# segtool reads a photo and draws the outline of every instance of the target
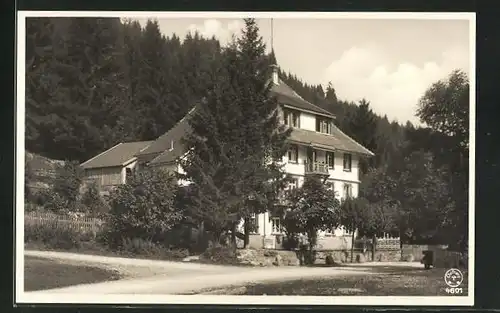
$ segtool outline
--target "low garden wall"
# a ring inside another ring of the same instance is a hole
[[[238,250],[238,259],[241,264],[247,265],[268,267],[266,266],[297,266],[301,265],[300,258],[300,252],[294,251],[271,249],[253,249],[249,248]],[[323,250],[321,251],[316,251],[315,257],[316,257],[315,264],[325,264],[327,255],[331,255],[335,263],[351,263],[351,250]],[[397,262],[401,261],[401,250],[380,250],[375,252],[375,262]],[[371,251],[364,252],[359,250],[355,250],[353,260],[355,262],[368,262],[372,261],[372,255]]]

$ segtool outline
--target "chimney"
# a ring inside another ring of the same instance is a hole
[[[272,83],[275,85],[279,85],[278,67],[276,64],[272,64],[271,66],[272,72]]]

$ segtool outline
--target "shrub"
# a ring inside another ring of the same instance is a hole
[[[81,203],[83,206],[83,210],[95,216],[98,216],[109,211],[109,206],[102,196],[100,195],[99,190],[95,182],[91,182],[87,187],[84,192],[82,196]]]
[[[284,237],[282,245],[285,250],[295,250],[297,249],[299,245],[299,241],[296,235],[286,235],[288,236]]]
[[[123,238],[122,243],[118,251],[126,255],[141,256],[157,259],[174,260],[181,260],[190,255],[188,249],[170,249],[160,244],[147,240],[140,238]]]
[[[119,186],[109,194],[110,213],[108,220],[107,241],[110,245],[116,247],[121,245],[124,234],[129,238],[140,238],[157,243],[162,242],[165,238],[167,233],[184,220],[183,212],[179,210],[175,207],[175,193],[177,189],[177,185],[173,176],[160,171],[148,171],[140,172],[134,176],[127,184]]]
[[[218,264],[225,264],[232,265],[239,264],[236,251],[233,247],[216,245],[208,248],[201,254],[200,259],[212,262]]]
[[[163,252],[164,248],[157,244],[151,241],[145,240],[141,238],[132,238],[134,239],[127,238],[123,238],[119,249],[123,252],[137,255],[154,256],[160,256]]]
[[[45,195],[46,197],[46,201],[44,205],[44,209],[52,212],[60,214],[60,213],[64,213],[70,210],[70,203],[64,198],[57,193],[51,192],[50,191]]]
[[[66,250],[73,249],[77,249],[81,248],[83,243],[88,242],[93,240],[93,235],[88,232],[84,232],[59,222],[55,221],[53,223],[39,224],[31,224],[29,223],[25,224],[24,237],[26,243],[34,243],[41,244],[49,248]]]
[[[64,165],[58,169],[55,181],[54,180],[53,192],[57,194],[64,199],[69,202],[74,203],[78,200],[80,192],[80,188],[82,181],[82,170],[77,161],[65,161]]]
[[[328,254],[325,259],[325,264],[329,266],[332,266],[336,264],[336,262],[334,260],[333,256],[330,254]]]

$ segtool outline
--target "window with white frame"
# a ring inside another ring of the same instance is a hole
[[[285,109],[284,108],[283,113],[284,124],[289,126],[299,128],[300,126],[300,113],[297,111],[295,110]]]
[[[272,217],[271,218],[271,225],[272,233],[275,234],[281,234],[283,231],[281,223],[281,221],[280,217],[274,216]]]
[[[291,145],[288,151],[288,163],[298,163],[298,146],[296,145]]]
[[[298,188],[299,182],[297,177],[293,177],[288,183],[287,189],[290,190],[292,190]]]
[[[351,172],[352,164],[352,158],[351,154],[345,153],[344,156],[343,163],[343,167],[344,171]]]
[[[343,187],[344,197],[345,198],[349,198],[347,197],[351,198],[352,196],[352,185],[348,183],[344,183]]]
[[[332,134],[333,132],[333,121],[330,119],[317,116],[316,117],[316,131],[319,132],[328,134]]]
[[[344,186],[344,198],[352,198],[352,185],[347,183],[345,183]]]
[[[327,164],[329,169],[334,169],[334,152],[329,152],[328,150],[325,154],[326,164]]]
[[[256,214],[254,214],[250,217],[249,221],[250,227],[250,233],[252,233],[257,234],[259,231],[259,226],[258,219]]]

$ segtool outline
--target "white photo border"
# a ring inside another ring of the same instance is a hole
[[[476,116],[475,112],[476,96],[476,14],[472,12],[448,13],[386,12],[248,12],[186,12],[132,11],[17,11],[17,34],[16,121],[16,170],[15,243],[16,275],[15,302],[19,304],[29,303],[66,304],[194,304],[233,305],[349,305],[358,306],[362,303],[365,306],[474,306],[474,290],[475,222],[474,214],[475,198],[475,138]],[[144,18],[148,17],[163,18],[238,18],[249,17],[282,19],[286,18],[303,19],[368,19],[469,20],[469,55],[470,59],[469,68],[470,77],[469,145],[469,258],[468,267],[469,283],[467,296],[403,296],[399,297],[393,296],[382,297],[370,296],[250,296],[194,295],[185,296],[177,295],[114,295],[76,294],[34,293],[24,291],[24,174],[25,142],[25,29],[27,17],[99,17]]]

